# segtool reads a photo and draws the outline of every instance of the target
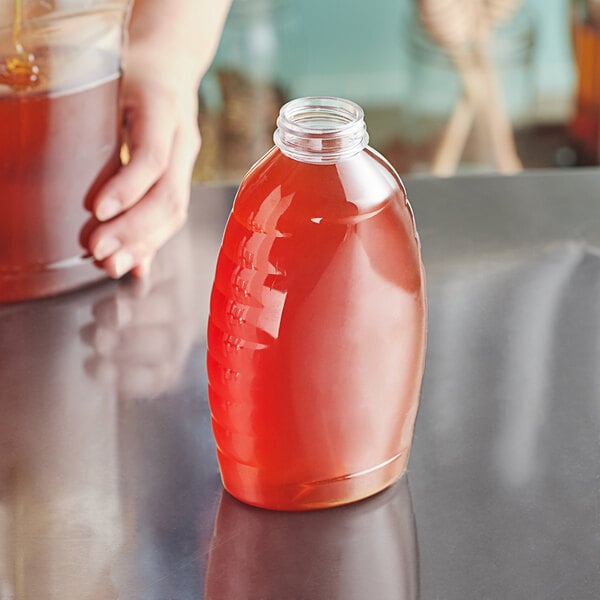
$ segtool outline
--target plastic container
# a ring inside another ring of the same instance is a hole
[[[72,0],[49,3],[43,0],[14,0],[0,10],[0,168],[0,303],[52,295],[79,287],[105,277],[103,271],[95,266],[86,246],[87,231],[94,222],[88,205],[98,189],[120,166],[121,120],[119,93],[123,31],[129,4],[124,0]]]
[[[369,146],[362,109],[351,101],[325,97],[296,99],[282,107],[275,136],[276,146],[252,167],[239,188],[220,249],[211,299],[208,333],[209,400],[223,486],[234,496],[249,504],[273,509],[304,510],[344,504],[370,496],[390,485],[404,473],[408,461],[424,363],[426,336],[426,310],[424,276],[414,220],[401,180],[386,160]]]

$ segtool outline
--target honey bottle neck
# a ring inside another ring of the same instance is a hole
[[[274,135],[274,142],[283,154],[297,161],[318,164],[333,164],[357,154],[367,146],[369,140],[362,108],[351,101],[335,97],[317,96],[296,99],[289,102],[281,108],[277,122],[277,128]]]

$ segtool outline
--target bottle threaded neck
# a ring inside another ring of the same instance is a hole
[[[287,103],[281,108],[277,122],[277,128],[274,134],[274,142],[284,155],[301,162],[321,164],[332,164],[348,158],[358,153],[366,147],[369,141],[362,108],[352,101],[334,97],[317,96],[296,99]]]

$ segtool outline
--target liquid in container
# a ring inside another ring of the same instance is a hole
[[[223,486],[239,500],[260,507],[281,510],[307,510],[349,503],[372,495],[394,483],[406,470],[418,406],[426,343],[426,308],[424,274],[414,218],[401,180],[389,163],[369,146],[362,108],[347,100],[325,97],[295,99],[282,107],[278,120],[274,147],[250,169],[238,190],[219,253],[211,298],[208,337],[209,402]]]
[[[105,274],[95,265],[87,247],[88,232],[96,223],[90,211],[92,199],[101,186],[120,166],[121,132],[121,112],[119,101],[123,31],[128,15],[128,2],[124,0],[57,0],[51,3],[43,0],[7,0],[0,9],[0,277],[0,302],[9,302],[52,295],[73,289],[103,278]]]

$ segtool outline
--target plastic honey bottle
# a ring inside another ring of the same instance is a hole
[[[327,97],[295,99],[282,107],[274,137],[276,146],[251,168],[238,190],[220,249],[211,298],[208,338],[209,399],[220,470],[225,488],[242,502],[271,509],[304,510],[346,504],[369,496],[389,486],[404,473],[408,461],[423,372],[426,341],[426,307],[424,275],[413,214],[399,176],[382,156],[369,147],[362,108],[349,100]]]

